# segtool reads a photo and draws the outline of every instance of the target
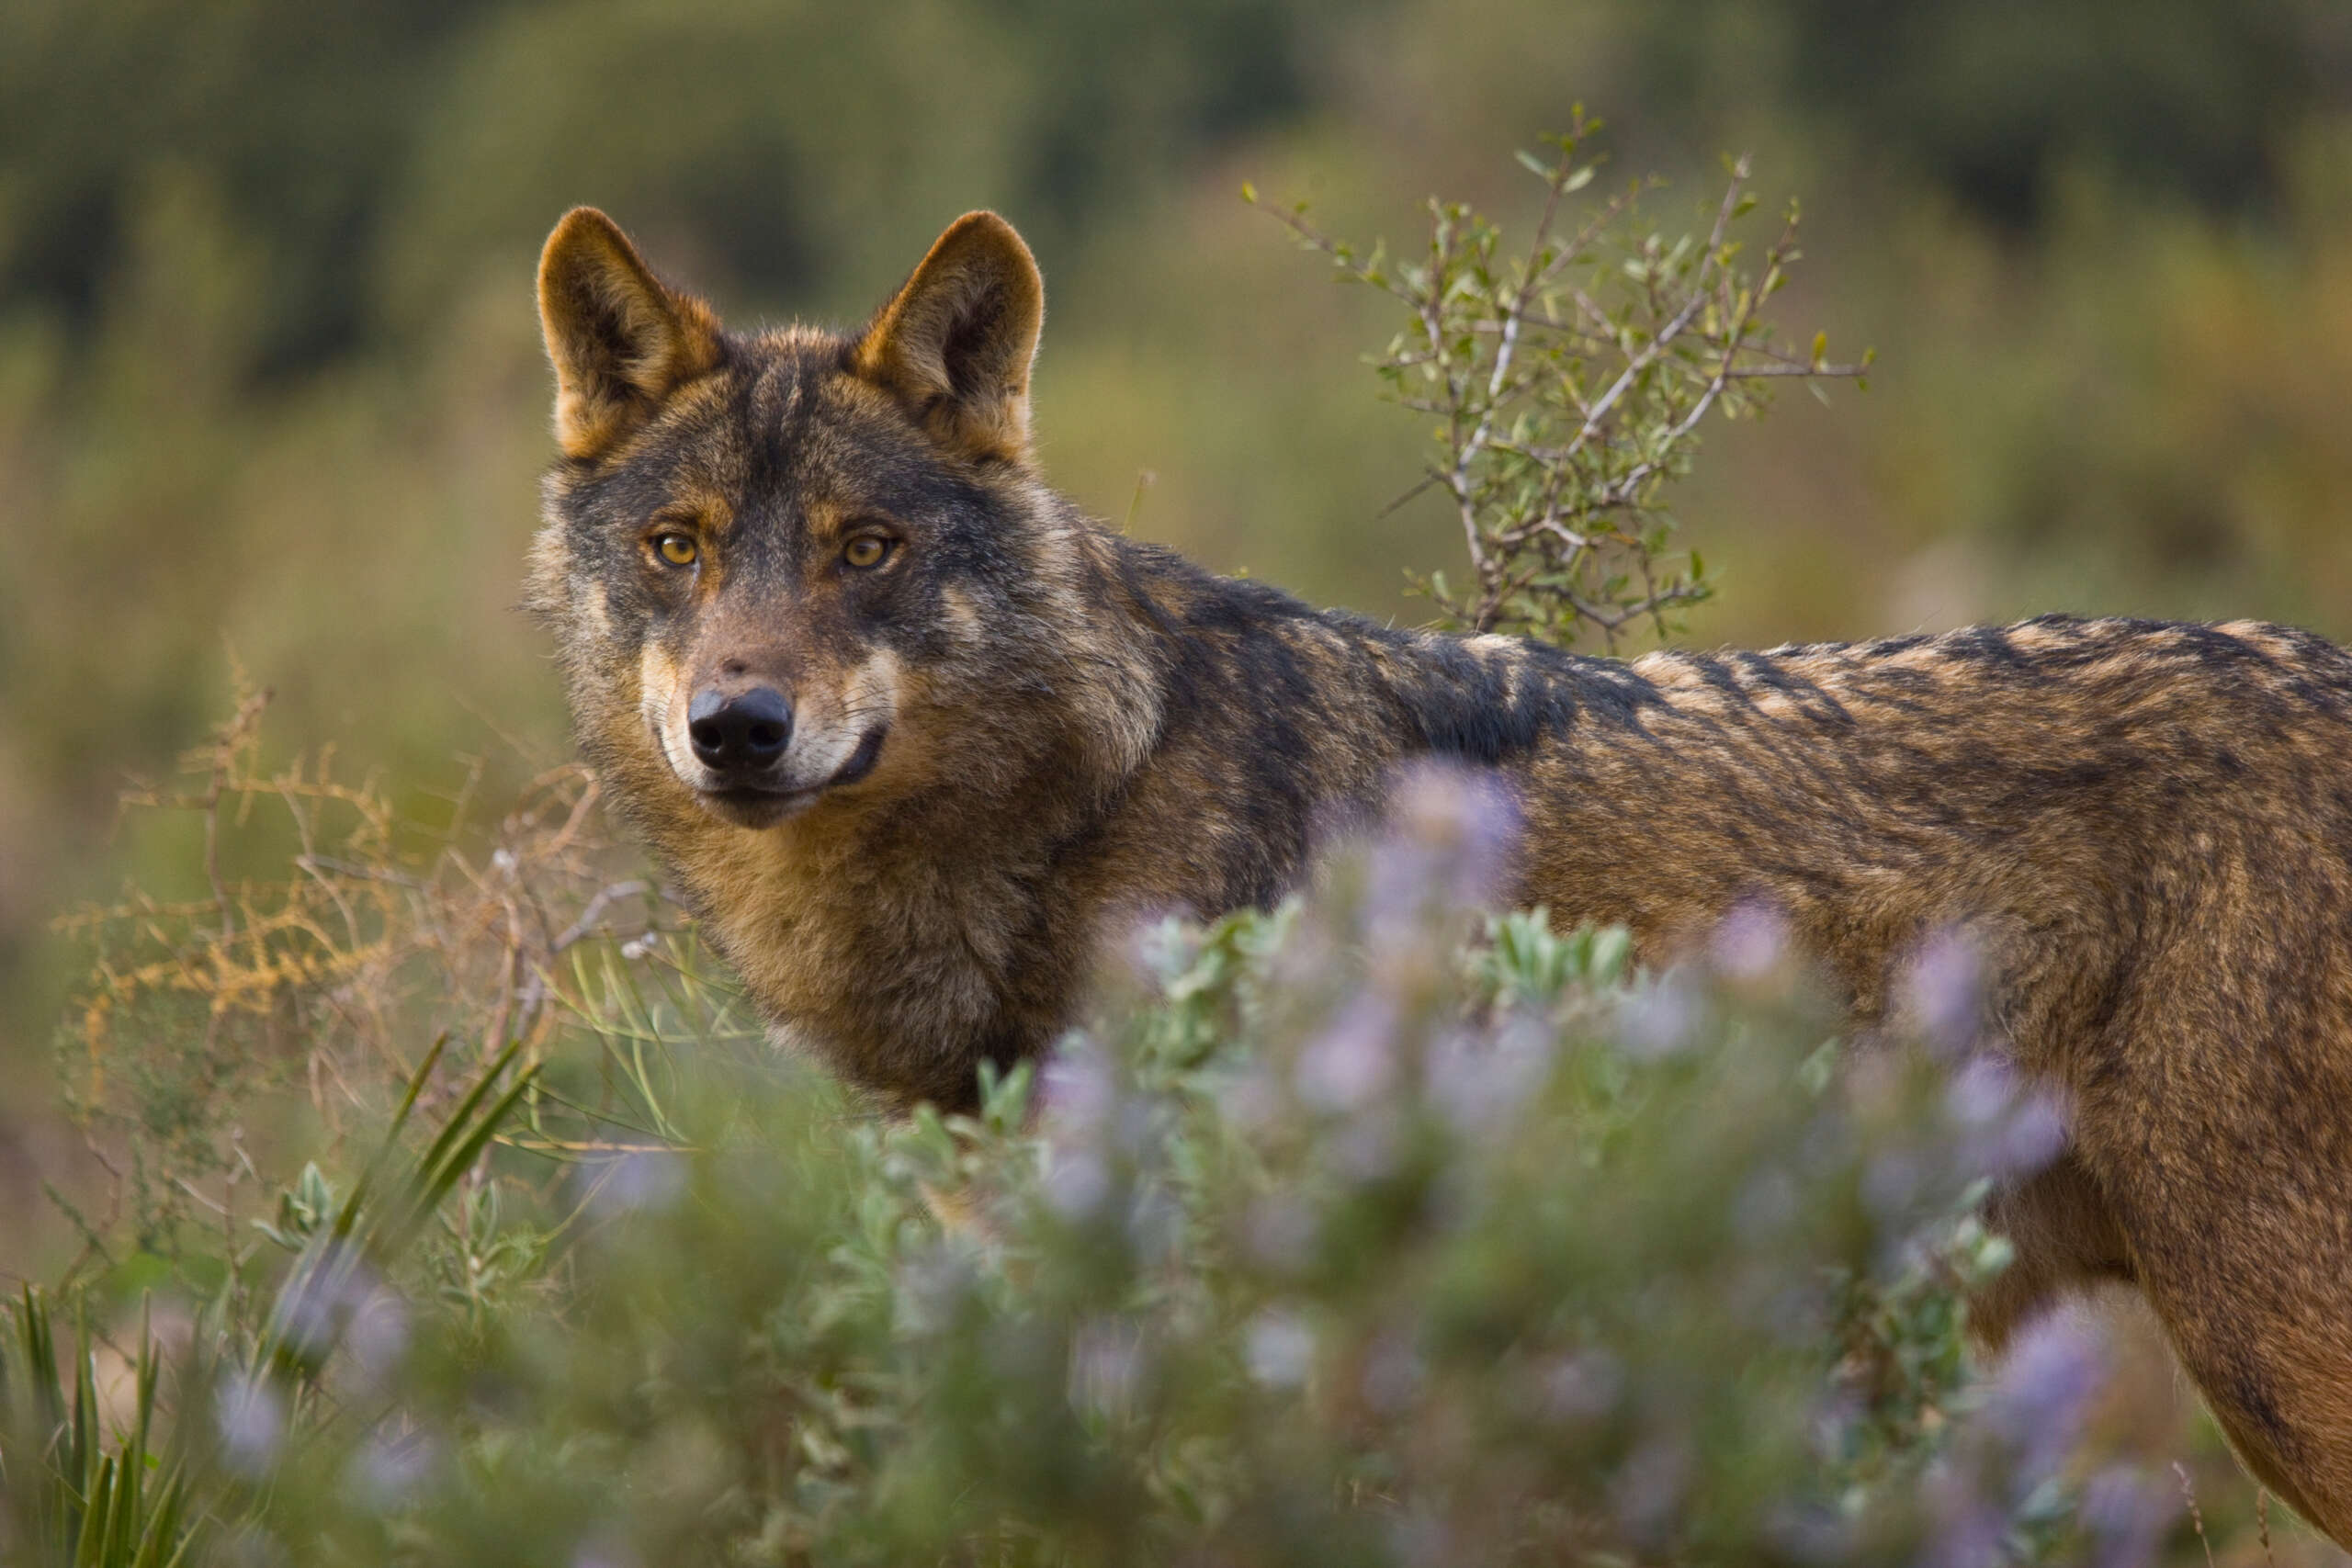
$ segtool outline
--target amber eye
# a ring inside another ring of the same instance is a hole
[[[842,558],[851,567],[865,570],[877,567],[890,553],[891,542],[887,536],[872,534],[861,534],[848,540],[843,547]]]
[[[694,538],[685,534],[673,531],[661,534],[653,540],[654,547],[662,560],[673,566],[684,567],[693,565],[698,558],[698,547]]]

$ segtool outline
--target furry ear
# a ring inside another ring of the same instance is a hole
[[[538,275],[538,302],[546,345],[557,376],[556,431],[562,451],[572,458],[593,458],[642,423],[676,387],[716,367],[720,342],[718,320],[702,301],[673,291],[657,280],[620,229],[601,211],[582,206],[567,213],[551,233],[543,252]]]
[[[960,218],[944,232],[896,297],[880,310],[854,347],[856,373],[897,394],[942,444],[971,457],[1023,461],[1028,451],[1029,378],[1043,318],[1043,283],[1032,253],[1008,222],[992,212],[976,211]]]

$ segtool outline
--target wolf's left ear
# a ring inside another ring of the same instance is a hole
[[[854,345],[856,373],[898,394],[941,443],[967,456],[1022,461],[1028,452],[1029,379],[1043,316],[1043,284],[1033,254],[1010,224],[993,212],[976,211],[960,218],[944,232],[896,297],[879,312]]]
[[[599,210],[582,206],[564,215],[545,244],[538,275],[538,299],[546,345],[558,379],[556,427],[562,451],[573,458],[594,457],[649,418],[673,389],[716,367],[721,344],[718,321],[707,305],[661,284],[615,222]]]

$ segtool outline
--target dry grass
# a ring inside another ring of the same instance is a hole
[[[59,930],[85,945],[90,967],[58,1041],[63,1102],[104,1179],[97,1213],[68,1205],[84,1244],[69,1278],[123,1261],[127,1250],[181,1258],[192,1225],[209,1235],[197,1250],[242,1257],[299,1155],[331,1152],[375,1132],[434,1041],[450,1047],[419,1099],[428,1119],[470,1074],[513,1042],[526,1066],[558,1065],[501,1141],[563,1163],[668,1145],[661,1055],[684,1016],[714,1042],[751,1042],[759,1032],[723,981],[706,976],[685,919],[634,852],[616,841],[586,772],[571,762],[538,770],[494,812],[483,805],[484,763],[472,760],[430,824],[403,814],[382,778],[339,776],[333,750],[265,766],[266,692],[244,691],[231,719],[185,761],[179,787],[141,787],[123,797],[126,813],[169,818],[200,847],[203,893],[168,900],[138,889],[62,918]]]

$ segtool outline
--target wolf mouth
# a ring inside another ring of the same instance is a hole
[[[853,752],[832,774],[818,784],[789,788],[743,784],[717,788],[696,788],[695,795],[707,810],[734,825],[758,829],[772,826],[803,810],[830,790],[859,782],[871,773],[878,759],[888,728],[883,725],[865,734]]]
[[[865,734],[851,755],[822,787],[831,788],[856,783],[867,776],[875,767],[888,732],[888,725],[876,726]]]

